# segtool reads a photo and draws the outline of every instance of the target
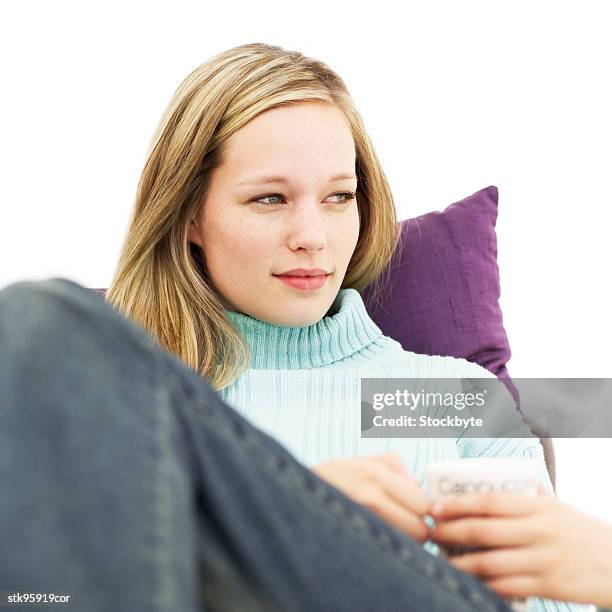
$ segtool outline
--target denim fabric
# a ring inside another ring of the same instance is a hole
[[[100,611],[191,610],[342,612],[509,610],[504,602],[473,578],[460,572],[316,476],[270,436],[256,428],[225,403],[201,376],[162,348],[142,327],[118,313],[100,296],[66,278],[17,282],[0,290],[0,516],[0,590],[71,594],[71,604],[44,608]]]

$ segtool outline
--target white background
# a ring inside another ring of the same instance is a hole
[[[529,377],[611,377],[610,227],[612,148],[611,92],[612,24],[609,2],[575,1],[373,3],[341,2],[174,2],[37,2],[3,3],[0,16],[0,56],[2,60],[1,143],[0,287],[19,280],[63,276],[90,287],[108,287],[124,237],[138,179],[153,131],[175,88],[190,71],[218,52],[249,41],[276,44],[325,61],[343,77],[361,111],[392,188],[401,219],[440,209],[491,184],[499,187],[498,241],[504,321],[512,348],[511,375]],[[609,467],[612,463],[610,440],[556,440],[559,496],[584,510],[612,520]]]

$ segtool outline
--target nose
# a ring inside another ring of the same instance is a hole
[[[303,249],[307,251],[317,251],[327,246],[327,230],[324,210],[321,209],[321,205],[316,202],[303,202],[294,207],[291,215],[288,240],[288,244],[291,250]]]

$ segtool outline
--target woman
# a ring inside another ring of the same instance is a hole
[[[4,290],[3,368],[9,405],[20,408],[10,415],[3,447],[14,469],[24,451],[31,460],[26,481],[12,480],[17,507],[5,504],[3,512],[36,508],[31,495],[52,497],[31,545],[44,542],[32,577],[71,576],[85,606],[86,584],[100,594],[100,607],[130,604],[193,609],[193,584],[201,574],[203,601],[212,610],[248,605],[250,609],[396,609],[397,601],[432,609],[502,608],[504,604],[472,580],[424,551],[426,499],[419,485],[427,460],[487,454],[534,457],[546,477],[541,447],[536,438],[416,440],[362,439],[355,408],[361,375],[455,378],[493,376],[465,360],[408,353],[379,330],[368,316],[358,291],[379,278],[397,244],[398,229],[390,191],[361,120],[341,79],[323,64],[277,47],[254,43],[223,52],[190,74],[177,90],[158,129],[142,175],[127,236],[107,299],[114,310],[69,281],[26,283]],[[7,537],[27,553],[23,531],[12,525]],[[107,558],[98,556],[105,545],[114,547],[116,570],[109,574]],[[61,362],[51,358],[56,343],[72,342]],[[275,435],[310,471],[252,423]],[[93,551],[105,564],[101,572],[90,574]],[[14,576],[24,576],[19,559],[6,564]],[[570,609],[566,604],[540,601],[540,609]],[[319,279],[295,279],[296,269],[320,275]],[[60,542],[39,538],[59,526]],[[122,583],[127,592],[110,593],[107,585]],[[41,388],[20,384],[27,377],[42,382]],[[97,493],[84,485],[84,479],[101,484]],[[90,529],[94,517],[102,528]],[[88,397],[87,410],[77,406]],[[50,409],[36,412],[38,402]]]
[[[108,299],[120,311],[143,324],[163,345],[210,381],[224,400],[257,426],[282,442],[299,460],[348,495],[418,541],[426,541],[427,527],[422,518],[427,501],[420,488],[426,462],[463,456],[496,455],[531,457],[540,463],[542,479],[550,487],[539,440],[535,437],[506,439],[448,438],[425,439],[361,438],[360,381],[361,376],[438,378],[493,377],[487,370],[466,360],[411,354],[381,332],[368,315],[358,291],[380,278],[397,244],[399,228],[391,192],[361,118],[341,78],[325,65],[295,52],[256,43],[229,50],[196,69],[182,82],[161,121],[140,183],[135,210]],[[395,453],[409,482],[373,482],[362,458]]]

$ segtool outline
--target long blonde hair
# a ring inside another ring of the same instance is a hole
[[[249,366],[251,350],[224,314],[224,301],[208,280],[201,248],[188,240],[189,227],[206,196],[211,171],[223,163],[224,142],[247,123],[261,113],[278,106],[316,100],[332,103],[343,111],[350,124],[356,149],[357,201],[360,219],[359,238],[342,284],[360,291],[372,283],[376,292],[383,272],[399,244],[399,229],[392,194],[362,120],[342,79],[325,64],[297,52],[262,43],[253,43],[235,47],[213,57],[190,73],[179,86],[167,107],[151,142],[149,153],[139,181],[135,202],[113,280],[106,294],[107,301],[150,333],[160,345],[207,379],[215,390],[223,388],[238,378]]]

